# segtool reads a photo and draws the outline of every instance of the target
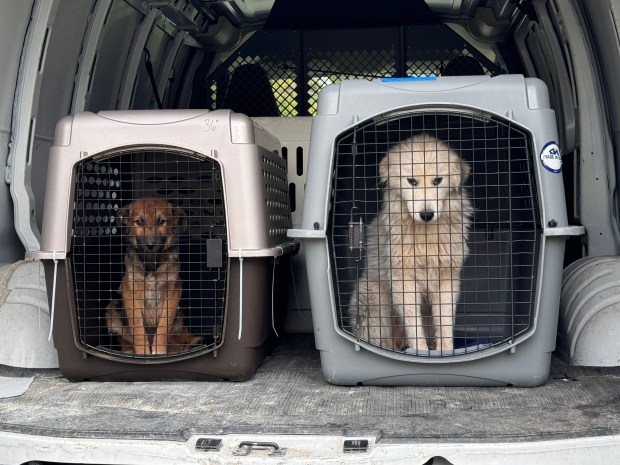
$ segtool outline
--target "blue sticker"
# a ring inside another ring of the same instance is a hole
[[[558,143],[554,141],[550,141],[543,148],[540,155],[541,161],[544,167],[549,171],[555,173],[560,173],[562,166],[561,152]]]
[[[413,76],[411,77],[396,77],[390,78],[386,77],[382,78],[382,82],[398,82],[419,81],[433,81],[437,79],[436,76],[421,76],[419,77]]]

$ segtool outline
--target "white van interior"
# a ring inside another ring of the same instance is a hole
[[[56,123],[64,116],[86,111],[169,109],[228,109],[245,114],[280,140],[287,163],[293,227],[301,224],[312,117],[316,115],[318,95],[325,86],[351,79],[371,80],[386,77],[519,74],[543,80],[556,114],[569,223],[584,226],[585,234],[567,239],[564,266],[580,260],[617,256],[620,251],[620,209],[616,185],[620,159],[620,87],[616,85],[620,62],[617,27],[618,2],[602,0],[425,0],[358,1],[212,0],[25,0],[0,3],[0,158],[5,164],[5,185],[0,187],[0,258],[3,286],[0,307],[0,376],[35,379],[22,395],[0,399],[0,463],[52,462],[65,463],[207,463],[222,463],[244,454],[266,460],[311,463],[336,457],[361,463],[377,453],[403,463],[482,463],[507,454],[526,463],[566,463],[571,442],[583,440],[595,463],[620,455],[620,418],[617,401],[619,365],[595,368],[567,364],[571,356],[559,352],[554,356],[549,379],[539,388],[336,387],[325,382],[314,345],[312,323],[303,249],[293,260],[287,324],[276,349],[248,382],[71,383],[59,375],[54,347],[48,338],[50,314],[41,266],[23,260],[26,254],[40,249],[49,149],[53,145]],[[611,331],[591,339],[601,345],[587,350],[604,361],[618,348]],[[598,328],[620,328],[616,310]],[[609,273],[620,277],[620,265],[611,264]],[[558,340],[559,349],[570,347],[571,340]],[[613,297],[606,309],[620,308]],[[578,297],[576,284],[565,292]],[[63,445],[53,438],[68,438]],[[159,448],[155,460],[151,447]]]

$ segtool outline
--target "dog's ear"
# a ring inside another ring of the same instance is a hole
[[[389,151],[388,154],[384,156],[379,165],[379,186],[383,186],[387,185],[387,183],[389,176],[389,161],[388,163],[389,155]]]
[[[186,231],[188,224],[187,217],[183,209],[176,207],[172,209],[172,216],[174,223],[176,226],[176,235]]]
[[[120,226],[125,226],[125,227],[129,225],[131,220],[129,208],[126,206],[118,209],[116,213],[115,217],[116,223],[117,221]]]
[[[469,177],[471,173],[471,167],[466,161],[462,160],[459,162],[461,166],[460,167],[461,176],[460,183],[461,186],[465,184]]]

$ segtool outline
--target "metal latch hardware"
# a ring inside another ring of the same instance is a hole
[[[363,250],[365,246],[364,239],[364,224],[360,217],[359,221],[351,221],[348,223],[349,233],[349,248],[351,251],[356,250]]]
[[[343,451],[345,453],[359,453],[368,452],[369,445],[369,441],[364,439],[355,439],[351,440],[344,440]]]
[[[197,451],[206,452],[216,452],[220,450],[222,446],[222,440],[213,438],[198,438],[197,442],[195,447]]]
[[[277,443],[271,442],[260,442],[244,441],[239,444],[237,449],[233,453],[233,455],[238,456],[246,456],[250,454],[253,450],[272,450],[268,455],[271,457],[279,457],[284,456],[286,452],[286,448],[280,448]]]

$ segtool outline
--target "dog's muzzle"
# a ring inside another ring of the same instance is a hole
[[[140,249],[143,254],[155,254],[159,253],[163,250],[165,243],[164,238],[158,236],[150,237],[139,238],[139,245]]]

